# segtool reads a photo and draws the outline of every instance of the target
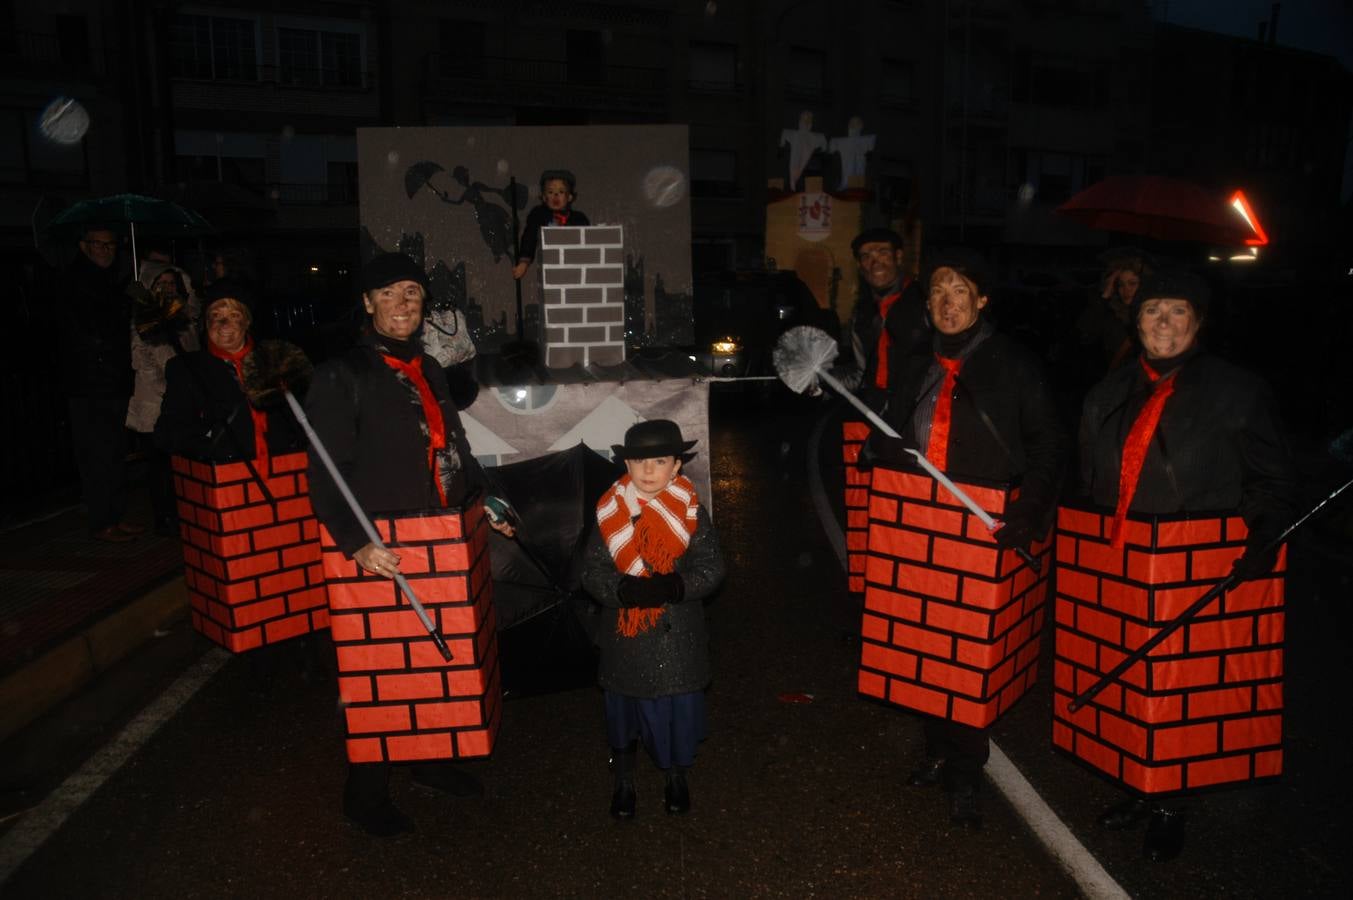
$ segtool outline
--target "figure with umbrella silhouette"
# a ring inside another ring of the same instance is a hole
[[[73,449],[88,515],[88,526],[93,539],[111,543],[127,543],[146,531],[144,526],[123,520],[127,505],[125,482],[126,419],[133,386],[131,349],[132,301],[123,289],[127,279],[120,264],[121,240],[111,228],[96,223],[81,229],[76,256],[62,274],[59,291],[68,316],[59,349],[61,363],[57,374],[67,395]]]

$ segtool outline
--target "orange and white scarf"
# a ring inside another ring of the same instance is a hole
[[[618,571],[626,575],[649,577],[652,572],[667,574],[674,570],[677,559],[684,554],[697,527],[698,500],[692,481],[678,474],[653,500],[642,501],[627,473],[614,483],[603,495],[597,506],[598,528]],[[658,608],[621,608],[617,620],[617,632],[631,638],[653,627],[664,611]]]

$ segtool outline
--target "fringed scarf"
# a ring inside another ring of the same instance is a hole
[[[453,447],[449,447],[443,414],[439,403],[423,371],[421,354],[408,361],[381,352],[381,358],[402,382],[408,385],[416,392],[417,400],[422,412],[422,422],[426,429],[428,469],[443,507],[447,505],[447,484],[450,479],[447,475],[459,470],[459,459]]]
[[[266,413],[256,407],[251,403],[247,403],[254,430],[255,455],[261,471],[266,474],[268,470],[267,419]],[[232,352],[225,351],[210,341],[207,342],[209,351],[212,355],[229,363],[233,366],[238,381],[243,391],[245,387],[244,360],[254,351],[254,341],[250,336],[238,351]]]
[[[1139,362],[1153,389],[1130,428],[1123,448],[1117,502],[1110,535],[1112,547],[1121,549],[1125,543],[1124,521],[1136,491],[1147,452],[1158,427],[1165,404],[1174,391],[1177,369],[1164,376],[1153,370],[1144,357]]]
[[[654,499],[642,502],[627,473],[608,489],[597,505],[597,518],[599,530],[619,573],[648,578],[652,572],[667,574],[674,570],[677,559],[684,554],[697,527],[698,500],[692,481],[678,474]],[[616,632],[626,637],[633,637],[654,627],[663,614],[663,608],[621,608],[617,619]]]

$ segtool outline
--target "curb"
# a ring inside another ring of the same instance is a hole
[[[103,618],[86,626],[35,660],[0,680],[0,742],[5,740],[78,691],[99,675],[153,638],[156,630],[167,623],[187,616],[189,607],[187,589],[182,578],[174,578],[124,605]]]

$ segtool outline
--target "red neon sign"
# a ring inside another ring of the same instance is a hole
[[[1256,236],[1248,239],[1244,242],[1248,246],[1266,246],[1269,241],[1267,234],[1249,204],[1247,199],[1242,191],[1237,189],[1230,200],[1230,204],[1244,219]]]

